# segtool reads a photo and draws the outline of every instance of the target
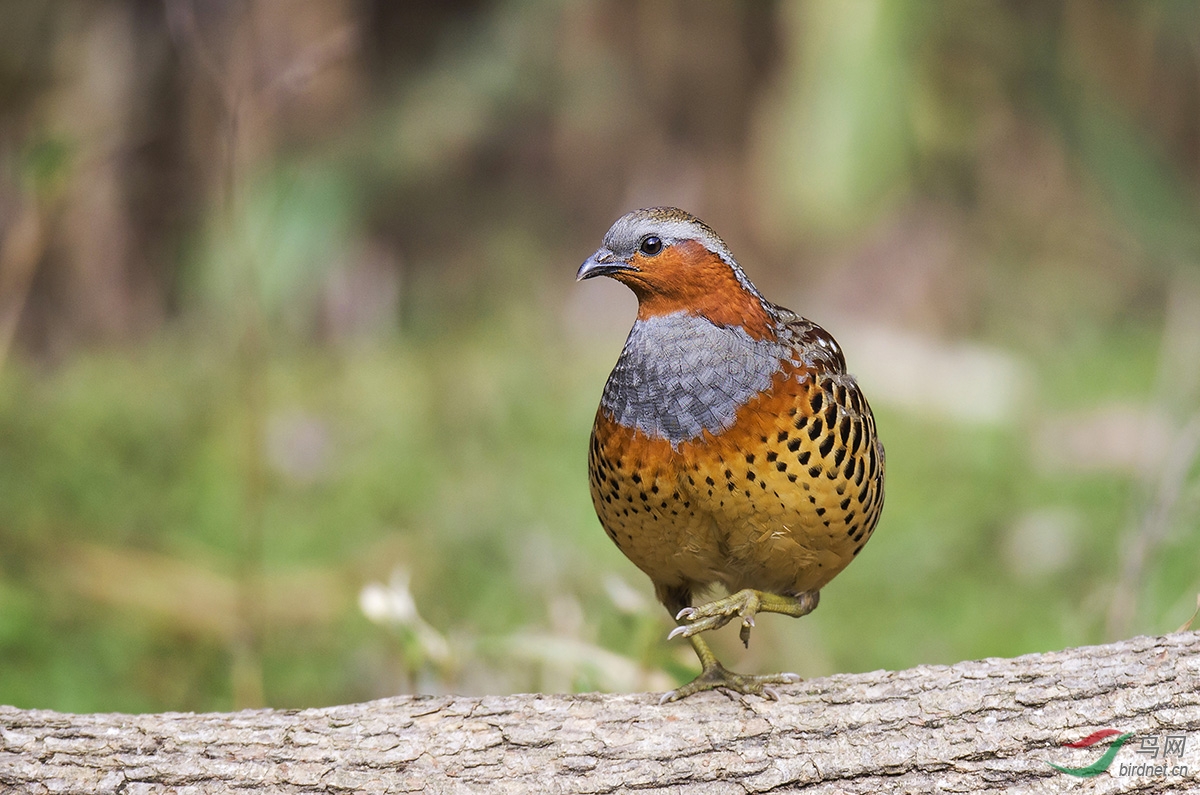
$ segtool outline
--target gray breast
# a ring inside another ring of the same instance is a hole
[[[742,329],[718,327],[704,318],[680,312],[636,321],[602,395],[601,407],[618,424],[639,429],[650,436],[669,440],[673,446],[699,436],[704,429],[717,434],[732,426],[737,410],[755,395],[767,388],[787,351],[781,344],[755,340]]]

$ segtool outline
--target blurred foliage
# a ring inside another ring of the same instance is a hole
[[[667,688],[695,667],[644,578],[601,533],[587,497],[584,449],[601,387],[632,317],[633,298],[615,284],[572,284],[572,275],[616,216],[633,207],[672,203],[695,211],[720,230],[764,293],[829,327],[874,404],[888,453],[888,499],[878,534],[807,619],[761,621],[748,651],[725,631],[716,649],[733,668],[820,674],[1045,650],[1180,626],[1200,593],[1200,239],[1200,6],[1186,3],[853,0],[791,3],[463,0],[445,3],[0,0],[0,485],[0,703],[80,711],[309,706],[408,692]]]

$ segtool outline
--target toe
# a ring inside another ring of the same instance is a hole
[[[795,684],[803,680],[797,674],[789,673],[762,675],[739,674],[728,670],[718,664],[703,671],[692,681],[662,696],[659,703],[664,704],[683,699],[696,693],[708,690],[717,690],[744,695],[756,695],[775,702],[780,699],[780,693],[775,686]]]

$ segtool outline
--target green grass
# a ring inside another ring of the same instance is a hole
[[[244,399],[248,384],[217,344],[166,335],[139,349],[82,354],[51,371],[9,362],[0,386],[0,703],[67,710],[228,709],[239,705],[231,672],[245,628],[241,598],[259,612],[262,693],[270,706],[306,706],[366,699],[407,689],[475,692],[601,686],[604,671],[515,652],[514,641],[531,633],[617,654],[642,670],[686,677],[693,668],[686,645],[664,641],[670,625],[643,576],[605,539],[591,510],[585,475],[585,438],[612,352],[579,349],[516,322],[482,333],[418,344],[398,341],[271,351],[249,383],[262,397],[260,417]],[[733,629],[721,632],[716,647],[733,667],[795,670],[806,676],[1031,652],[1102,640],[1108,589],[1116,579],[1122,534],[1136,512],[1139,489],[1123,474],[1043,473],[1031,459],[1031,422],[998,427],[965,426],[907,416],[876,400],[879,425],[888,448],[888,497],[881,525],[861,557],[824,591],[820,610],[799,622],[775,616],[760,622],[749,651],[740,650]],[[1048,411],[1087,407],[1112,398],[1146,400],[1144,372],[1107,378],[1114,343],[1126,362],[1154,362],[1153,334],[1082,335],[1071,350],[1035,361]],[[1143,584],[1136,631],[1167,632],[1187,618],[1198,584],[1189,556],[1198,536],[1194,511],[1183,518]],[[397,565],[408,569],[419,614],[450,644],[451,659],[435,660],[410,627],[381,628],[358,610],[358,591],[369,582],[385,582]],[[1012,530],[1023,516],[1048,508],[1076,518],[1063,561],[1032,573],[1013,563]],[[645,604],[618,610],[604,584],[615,575],[633,587]]]

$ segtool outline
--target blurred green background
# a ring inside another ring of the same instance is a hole
[[[0,703],[76,711],[214,710],[323,705],[401,693],[663,689],[690,676],[696,664],[638,571],[604,537],[587,497],[585,444],[600,391],[634,315],[634,297],[614,282],[574,284],[573,273],[617,216],[640,205],[678,204],[713,224],[766,295],[824,324],[839,340],[874,407],[888,452],[888,497],[879,532],[807,619],[764,619],[746,652],[727,628],[716,645],[731,668],[822,674],[1032,652],[1177,629],[1196,608],[1200,512],[1200,5],[1189,2],[828,0],[790,3],[461,0],[419,3],[376,1],[0,0],[0,682]]]

